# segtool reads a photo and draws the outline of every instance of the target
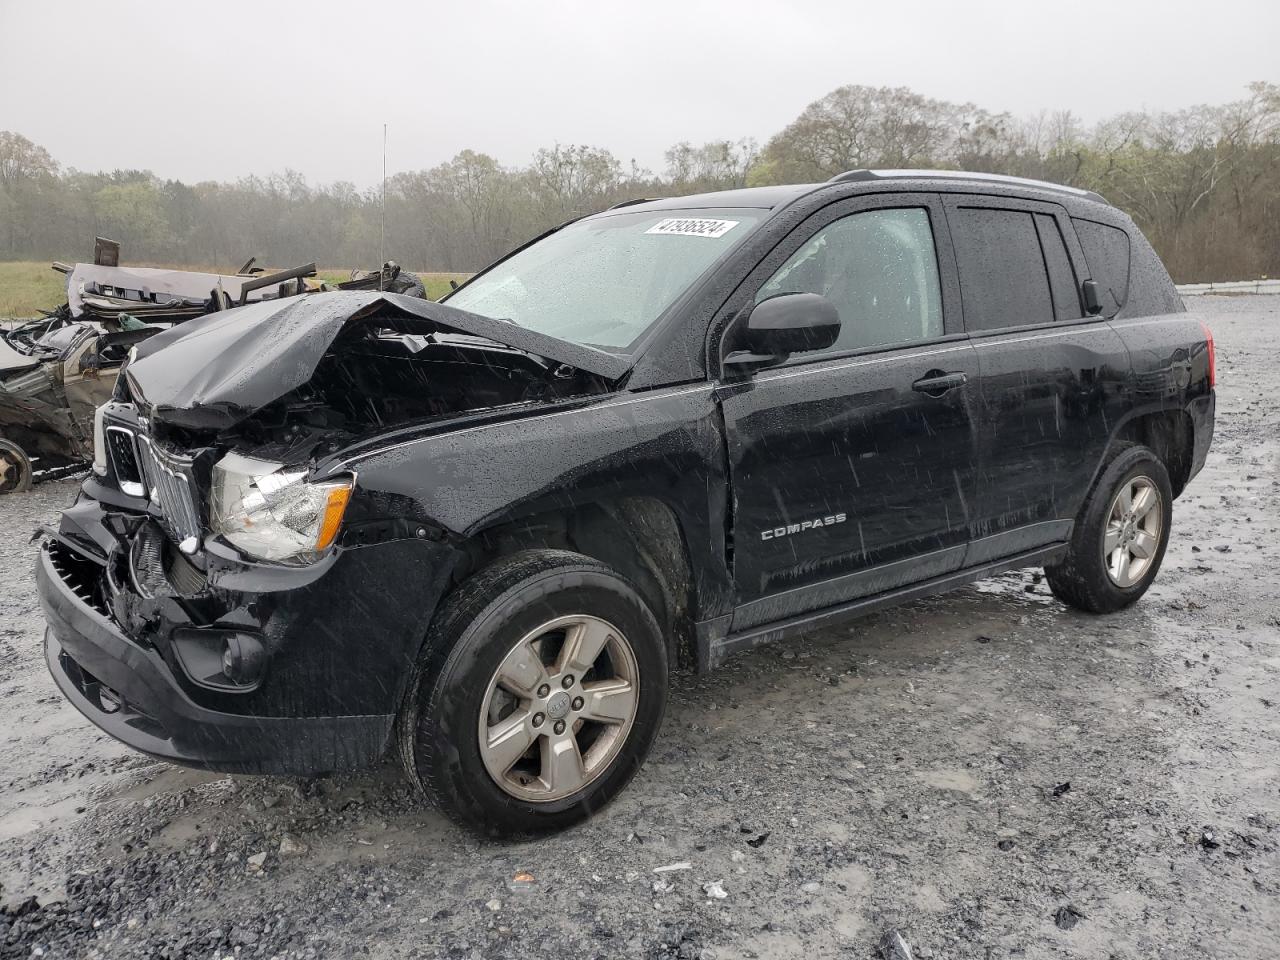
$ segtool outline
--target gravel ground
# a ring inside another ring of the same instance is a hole
[[[73,497],[75,483],[61,482],[0,501],[0,824],[0,955],[108,958],[197,957],[604,957],[681,958],[893,956],[884,934],[896,929],[919,958],[1275,957],[1280,937],[1280,422],[1280,296],[1196,299],[1189,304],[1214,327],[1219,355],[1218,431],[1209,464],[1175,506],[1173,539],[1157,584],[1136,608],[1102,619],[1071,612],[1052,600],[1037,571],[1024,570],[741,657],[708,678],[679,677],[653,757],[620,800],[583,828],[532,843],[481,842],[413,800],[390,765],[361,775],[314,781],[210,776],[157,763],[114,744],[60,700],[44,668],[28,531]]]

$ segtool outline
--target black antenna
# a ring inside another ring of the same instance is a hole
[[[385,200],[386,166],[387,125],[384,121],[383,130],[382,160],[381,201],[381,227],[378,270],[379,276],[379,291],[381,292],[384,288],[385,275],[384,266],[386,262],[384,253],[385,243],[385,221],[386,209]]]

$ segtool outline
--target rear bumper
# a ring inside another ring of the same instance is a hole
[[[223,772],[307,775],[355,769],[369,764],[383,753],[391,734],[394,713],[352,716],[268,717],[222,712],[198,705],[187,695],[160,654],[128,638],[115,623],[80,598],[54,567],[47,542],[41,549],[36,572],[40,598],[48,624],[45,637],[46,660],[56,685],[72,704],[101,729],[132,748],[169,761]]]
[[[1205,464],[1212,441],[1214,432],[1216,399],[1214,391],[1210,390],[1207,394],[1191,401],[1186,408],[1192,420],[1193,430],[1193,456],[1188,480],[1198,474]]]

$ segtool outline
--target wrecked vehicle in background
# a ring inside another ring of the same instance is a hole
[[[427,299],[425,287],[420,278],[408,271],[403,271],[396,261],[386,261],[380,271],[363,271],[353,270],[350,279],[336,284],[338,290],[347,290],[380,291]]]
[[[67,276],[67,301],[62,306],[11,331],[0,331],[0,494],[27,490],[35,479],[49,477],[92,459],[94,409],[111,398],[116,376],[131,346],[173,325],[236,306],[288,298],[330,289],[323,283],[308,282],[317,272],[315,263],[267,274],[250,258],[235,275],[155,268],[119,266],[119,244],[97,237],[94,263],[53,263],[53,268]],[[425,299],[425,288],[416,276],[388,260],[380,271],[353,271],[351,280],[338,284],[339,289],[384,290]]]
[[[119,243],[96,237],[94,264],[55,262],[52,268],[67,275],[67,302],[60,310],[63,317],[79,320],[108,320],[125,313],[148,323],[170,324],[237,306],[330,290],[329,286],[313,279],[317,271],[315,262],[267,274],[252,257],[233,275],[163,268],[119,267]],[[377,290],[425,298],[425,290],[420,280],[393,261],[386,261],[380,271],[352,271],[350,279],[336,284],[338,290]]]
[[[67,275],[67,303],[52,314],[66,319],[106,321],[127,313],[147,323],[170,324],[251,302],[295,296],[313,290],[326,289],[322,284],[308,286],[306,279],[316,275],[315,262],[269,274],[254,265],[257,258],[251,258],[233,275],[161,268],[119,266],[119,243],[99,237],[95,239],[95,262],[69,264],[54,262],[53,269]]]
[[[92,460],[94,410],[111,397],[117,373],[132,346],[161,330],[123,317],[99,323],[73,322],[54,317],[30,321],[0,334],[0,494],[25,491],[33,484],[37,465],[45,475]]]

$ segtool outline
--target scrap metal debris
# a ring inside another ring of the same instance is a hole
[[[133,346],[176,324],[235,307],[329,290],[328,285],[315,280],[316,263],[268,273],[250,257],[235,275],[182,270],[120,266],[120,244],[98,236],[93,263],[53,263],[53,268],[66,276],[66,303],[38,318],[0,332],[0,494],[24,491],[35,481],[61,475],[93,459],[94,410],[112,397],[116,378]],[[388,260],[379,271],[353,271],[349,280],[336,285],[343,290],[374,290],[425,299],[425,289],[417,276]]]

